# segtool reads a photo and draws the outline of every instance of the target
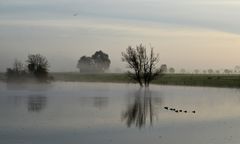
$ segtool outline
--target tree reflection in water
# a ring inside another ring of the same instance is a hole
[[[29,96],[28,99],[28,111],[35,112],[39,112],[46,106],[47,98],[45,96],[37,95],[31,95],[33,96]]]
[[[152,101],[151,90],[150,92],[149,88],[142,88],[144,89],[139,89],[135,94],[134,100],[133,103],[130,104],[127,109],[122,115],[122,120],[125,121],[126,121],[126,125],[129,127],[131,127],[131,125],[135,124],[136,127],[141,128],[147,124],[148,120],[151,126],[153,123],[153,118],[156,114],[154,105],[158,103],[159,104],[161,104],[161,100],[160,97],[155,97],[154,101],[153,99]]]
[[[94,106],[99,109],[103,109],[105,106],[106,108],[106,106],[108,103],[108,97],[94,97]]]

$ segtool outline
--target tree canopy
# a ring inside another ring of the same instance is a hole
[[[105,53],[100,50],[101,51],[96,51],[91,57],[85,56],[83,56],[78,60],[77,67],[81,73],[102,73],[109,69],[111,62],[109,58],[108,54]]]
[[[168,71],[170,71],[168,72],[172,74],[175,73],[175,69],[172,67],[171,68],[170,67]]]

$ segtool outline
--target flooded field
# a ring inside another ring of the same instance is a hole
[[[56,82],[48,85],[32,85],[28,84],[24,85],[8,85],[5,83],[0,83],[0,143],[7,144],[77,144],[106,144],[110,143],[119,144],[129,143],[134,144],[203,144],[240,144],[240,89],[217,88],[197,87],[163,86],[153,85],[148,89],[142,88],[141,90],[138,85],[126,84],[92,83]]]

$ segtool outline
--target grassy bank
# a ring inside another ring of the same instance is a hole
[[[188,74],[167,74],[160,77],[153,81],[154,84],[171,85],[179,85],[198,86],[202,86],[221,87],[239,87],[240,89],[240,75],[218,75]],[[52,75],[56,81],[61,81],[82,82],[105,82],[124,83],[128,83],[130,82],[126,74],[96,74],[90,74],[70,73],[66,73],[60,72],[62,73],[53,73],[49,74]],[[5,78],[4,74],[0,72],[0,80],[4,80]]]
[[[198,86],[202,86],[223,87],[240,87],[240,75],[213,75],[193,74],[167,74],[160,77],[153,81],[154,84],[173,85],[179,85]],[[129,80],[125,74],[89,74],[69,73],[52,73],[52,74],[55,79],[55,80],[62,81],[71,81],[92,82],[116,82],[127,83],[130,81]]]
[[[167,74],[162,77],[152,82],[156,84],[173,85],[180,85],[197,86],[202,86],[221,87],[240,87],[240,75],[214,75],[196,74]]]

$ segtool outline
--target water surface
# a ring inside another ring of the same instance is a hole
[[[102,83],[85,83],[63,82],[58,82],[47,85],[32,85],[28,84],[16,85],[8,85],[4,83],[0,83],[0,143],[9,144],[74,144],[78,143],[85,144],[106,144],[110,143],[119,144],[127,143],[136,144],[157,143],[172,144],[176,143],[181,144],[236,144],[240,143],[240,93],[239,89],[195,87],[165,86],[152,85],[149,89],[140,89],[137,85]],[[166,110],[171,108],[179,111]],[[188,112],[180,112],[180,110]]]

